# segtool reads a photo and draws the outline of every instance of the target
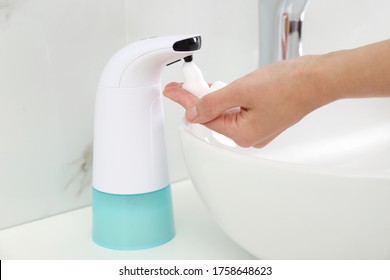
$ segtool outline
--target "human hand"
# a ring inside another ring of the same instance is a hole
[[[262,148],[285,130],[299,121],[306,115],[320,106],[332,101],[330,97],[317,93],[322,88],[314,82],[314,72],[309,70],[316,56],[307,56],[274,64],[257,70],[231,83],[225,87],[209,94],[199,99],[181,87],[180,83],[170,83],[165,88],[163,94],[167,97],[180,104],[186,109],[186,117],[189,122],[202,124],[234,140],[240,146]]]
[[[255,71],[231,83],[225,87],[209,94],[199,99],[183,89],[179,83],[171,83],[167,85],[163,93],[167,97],[179,103],[186,109],[186,117],[189,122],[202,124],[234,140],[239,146],[260,148],[267,144],[289,127],[298,122],[310,112],[330,102],[345,98],[390,97],[390,84],[389,80],[390,66],[390,39],[380,42],[354,49],[335,52],[323,55],[305,56],[273,64]]]

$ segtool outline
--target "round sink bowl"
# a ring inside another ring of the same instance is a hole
[[[365,100],[347,100],[339,101],[319,109],[285,132],[264,149],[240,148],[231,140],[201,125],[189,124],[183,121],[180,131],[184,156],[191,179],[199,194],[220,227],[239,245],[259,259],[390,259],[390,99],[367,99]]]

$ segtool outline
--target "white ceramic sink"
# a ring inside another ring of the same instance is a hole
[[[390,259],[390,99],[376,99],[342,100],[324,107],[310,114],[299,123],[286,131],[264,149],[243,148],[237,147],[231,140],[219,135],[200,125],[183,124],[180,130],[184,154],[190,176],[199,194],[221,228],[237,243],[256,257],[263,259]]]

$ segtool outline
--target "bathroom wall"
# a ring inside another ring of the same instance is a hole
[[[90,204],[92,145],[93,105],[96,87],[102,68],[113,52],[128,42],[155,35],[182,34],[201,34],[203,38],[203,50],[195,56],[195,61],[203,71],[206,79],[210,81],[220,80],[229,82],[256,68],[258,60],[258,0],[110,0],[0,0],[0,229]],[[390,19],[385,12],[390,9],[390,0],[373,0],[311,0],[306,15],[304,29],[304,53],[322,53],[344,48],[350,48],[390,37]],[[185,111],[165,98],[166,135],[170,176],[173,182],[188,178],[181,151],[180,142],[177,129]],[[181,65],[177,63],[166,68],[163,74],[162,83],[181,80]]]
[[[0,0],[0,229],[87,205],[91,200],[90,193],[91,177],[93,104],[97,80],[106,61],[114,51],[126,43],[126,29],[124,0],[107,1],[103,0]]]
[[[305,15],[305,21],[303,33],[304,43],[304,53],[324,53],[341,49],[347,49],[356,47],[382,40],[390,39],[390,29],[386,27],[390,26],[390,18],[387,11],[390,9],[390,1],[386,0],[378,0],[374,1],[366,0],[309,0],[310,4]]]

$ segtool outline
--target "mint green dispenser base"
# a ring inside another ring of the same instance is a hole
[[[93,188],[93,241],[100,246],[112,249],[121,250],[134,250],[151,248],[165,243],[172,239],[175,234],[172,204],[171,193],[171,188],[169,184],[167,187],[157,191],[143,194],[125,195],[112,194],[101,192]]]

